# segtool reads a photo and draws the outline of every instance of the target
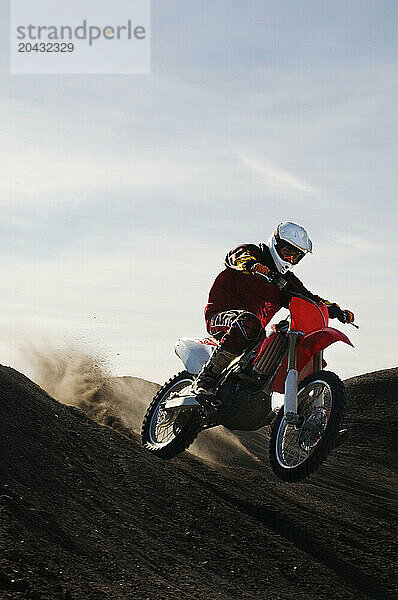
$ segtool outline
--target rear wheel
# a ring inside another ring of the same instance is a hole
[[[345,413],[345,402],[346,398],[344,385],[335,373],[324,371],[318,371],[305,379],[299,384],[298,397],[298,413],[301,418],[300,424],[293,426],[287,424],[284,415],[284,407],[280,409],[272,429],[269,448],[271,466],[275,474],[284,481],[300,481],[317,470],[320,465],[326,458],[335,445]]]
[[[153,399],[144,417],[141,434],[143,446],[151,452],[164,459],[169,459],[179,454],[190,446],[202,428],[203,422],[197,409],[176,410],[171,409],[165,410],[164,405],[171,394],[180,392],[192,384],[194,376],[185,370],[171,379],[163,385]]]

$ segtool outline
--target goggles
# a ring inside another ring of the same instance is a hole
[[[294,246],[285,240],[279,239],[276,245],[276,249],[280,257],[284,260],[288,262],[293,265],[297,264],[305,255],[305,252]]]

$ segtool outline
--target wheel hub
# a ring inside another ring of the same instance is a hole
[[[299,442],[300,446],[304,451],[309,452],[317,445],[326,427],[329,415],[329,411],[323,407],[314,408],[314,411],[305,421],[299,433]]]

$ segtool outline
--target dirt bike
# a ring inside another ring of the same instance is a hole
[[[190,446],[200,431],[220,425],[232,430],[254,431],[272,422],[269,449],[270,463],[273,471],[280,479],[290,482],[302,480],[317,469],[336,445],[345,412],[346,395],[343,383],[335,373],[323,370],[326,364],[323,358],[323,350],[338,340],[354,346],[344,333],[328,326],[329,315],[325,304],[315,302],[297,294],[292,297],[289,305],[290,317],[274,327],[270,336],[264,331],[260,339],[232,362],[222,373],[217,385],[216,396],[221,406],[210,408],[199,403],[191,390],[192,383],[218,343],[214,338],[179,338],[174,349],[185,366],[184,370],[164,384],[153,399],[145,415],[142,427],[142,444],[152,453],[164,459],[172,458]],[[284,394],[284,404],[276,415],[271,408],[271,397],[273,392]]]

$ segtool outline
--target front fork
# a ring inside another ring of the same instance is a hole
[[[300,417],[297,413],[298,374],[296,367],[296,355],[297,339],[300,334],[296,332],[289,332],[288,358],[287,373],[285,384],[284,416],[288,425],[300,425]],[[323,352],[321,351],[313,355],[313,372],[323,369]],[[318,404],[320,400],[323,405],[323,399],[318,398]]]

